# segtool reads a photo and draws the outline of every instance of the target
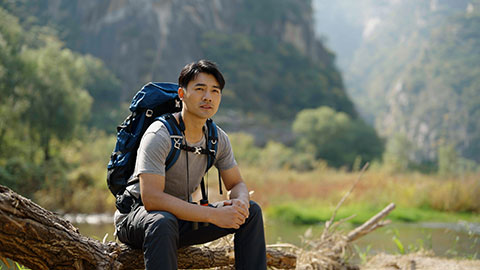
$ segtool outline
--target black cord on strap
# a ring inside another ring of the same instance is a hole
[[[220,195],[224,195],[223,194],[222,184],[220,171],[217,167],[218,175],[219,187],[219,191]]]
[[[188,157],[188,153],[187,151],[185,152],[186,158],[186,165],[187,169],[186,172],[187,176],[186,174],[187,182],[187,195],[186,193],[187,197],[187,201],[190,202],[191,202],[190,198],[189,185],[189,166]],[[185,142],[186,144],[186,139]]]

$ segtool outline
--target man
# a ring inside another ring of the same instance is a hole
[[[207,156],[182,150],[179,157],[173,166],[166,171],[165,162],[172,145],[169,132],[161,121],[155,121],[146,131],[139,145],[135,169],[132,179],[139,178],[139,183],[131,186],[127,189],[134,197],[141,198],[142,204],[127,214],[115,213],[115,220],[117,235],[120,240],[134,247],[143,249],[146,269],[177,269],[177,251],[179,247],[209,242],[231,233],[235,233],[235,259],[236,269],[266,269],[266,250],[261,209],[257,204],[249,200],[249,194],[233,155],[230,143],[225,132],[218,127],[218,142],[215,165],[219,170],[225,186],[230,192],[230,200],[219,203],[217,208],[189,203],[192,193],[198,186],[205,172],[207,164]],[[223,76],[214,63],[205,60],[201,60],[185,66],[180,73],[178,94],[183,104],[182,111],[173,115],[179,124],[183,121],[185,128],[183,135],[185,143],[191,147],[204,147],[207,139],[205,133],[207,119],[215,115],[219,107],[225,82]],[[192,227],[193,222],[209,223],[207,226]]]

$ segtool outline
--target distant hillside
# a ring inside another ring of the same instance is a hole
[[[54,26],[69,47],[79,52],[91,54],[102,59],[124,84],[118,91],[123,100],[127,100],[147,81],[176,81],[179,69],[186,63],[206,57],[216,61],[225,72],[227,83],[224,99],[226,107],[233,110],[263,114],[271,118],[292,120],[301,109],[326,105],[355,117],[356,113],[353,104],[345,93],[341,76],[334,65],[334,55],[315,38],[313,30],[311,1],[279,0],[254,1],[250,0],[214,1],[208,0],[186,1],[157,0],[135,1],[92,0],[86,1],[72,0],[42,0],[33,2],[19,1],[1,4],[26,23],[30,20]],[[30,13],[37,17],[31,19]]]
[[[392,2],[383,13],[370,19],[376,19],[369,35],[365,36],[347,73],[349,89],[363,115],[375,122],[378,133],[391,138],[400,136],[405,138],[415,152],[413,159],[418,161],[427,160],[435,160],[440,147],[453,146],[460,155],[469,159],[480,161],[480,72],[480,1],[455,0],[441,1],[421,1],[410,0]]]

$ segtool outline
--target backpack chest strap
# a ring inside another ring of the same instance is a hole
[[[172,143],[172,147],[166,159],[166,170],[172,167],[178,158],[180,154],[181,150],[188,151],[197,154],[207,154],[207,165],[206,172],[214,164],[216,156],[218,136],[217,130],[216,126],[211,119],[207,120],[207,148],[197,147],[193,147],[189,146],[184,143],[184,138],[182,134],[182,130],[184,129],[184,124],[180,117],[180,123],[177,123],[173,115],[169,114],[156,118],[163,122],[169,132]]]
[[[208,150],[204,148],[197,146],[198,147],[193,147],[183,144],[182,143],[179,147],[179,149],[187,151],[192,152],[199,155],[201,154],[210,155],[215,155],[215,150],[213,149]]]

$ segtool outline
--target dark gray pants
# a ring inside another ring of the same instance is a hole
[[[146,211],[143,206],[138,207],[128,215],[124,221],[117,226],[117,233],[119,240],[135,248],[143,249],[144,254],[145,266],[147,270],[160,269],[177,269],[177,249],[181,247],[209,242],[231,233],[235,234],[234,240],[235,264],[236,269],[266,269],[266,250],[262,215],[261,208],[254,202],[250,200],[249,216],[244,224],[238,229],[226,229],[218,227],[212,224],[205,226],[199,225],[197,230],[192,230],[192,222],[177,219],[174,215],[168,212],[158,211]]]

